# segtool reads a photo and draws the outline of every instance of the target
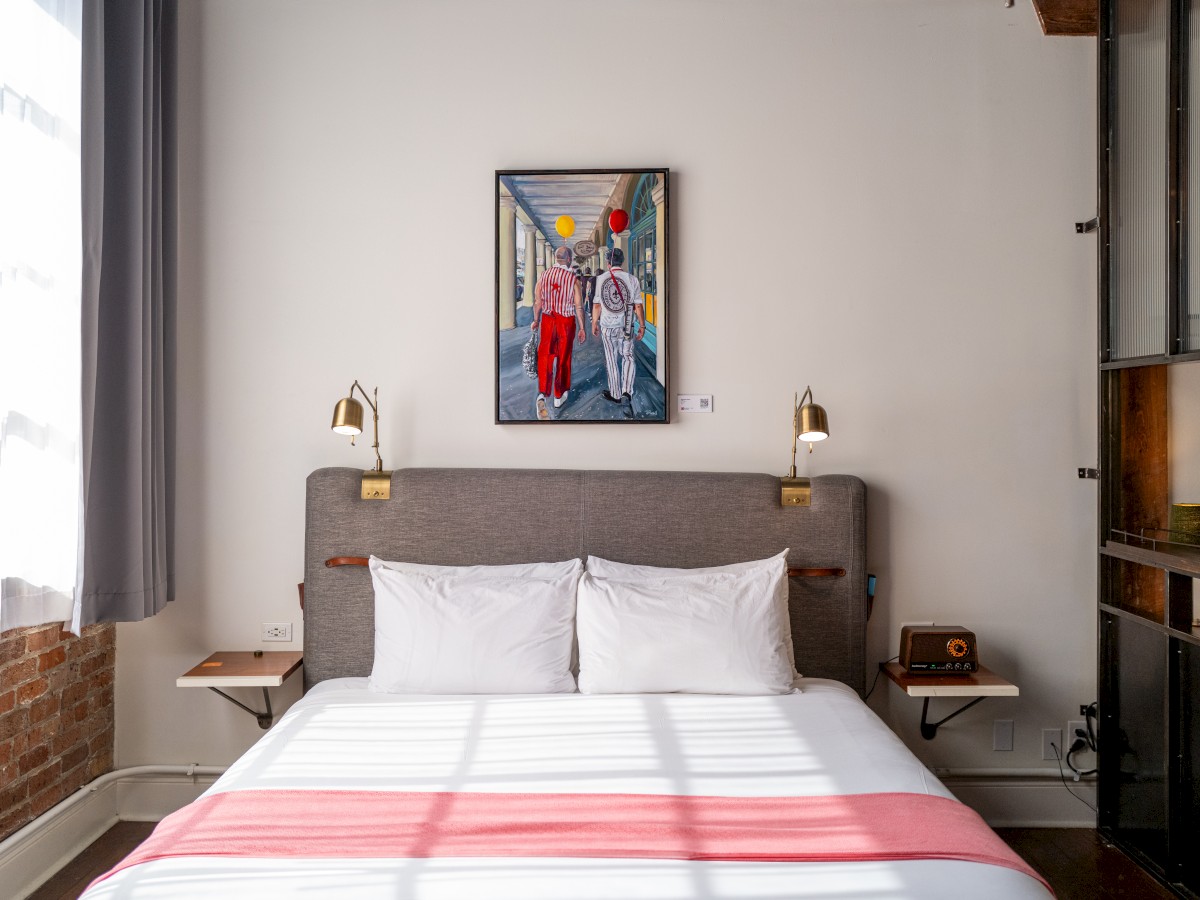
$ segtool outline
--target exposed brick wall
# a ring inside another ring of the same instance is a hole
[[[112,624],[89,626],[76,638],[57,624],[0,632],[0,840],[6,837],[113,766],[115,629]]]

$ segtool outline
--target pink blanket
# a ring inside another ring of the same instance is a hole
[[[972,810],[957,801],[922,794],[890,793],[810,797],[707,797],[613,794],[530,794],[294,790],[244,790],[206,796],[163,820],[147,841],[99,881],[138,863],[171,857],[342,858],[504,857],[586,857],[789,862],[957,859],[1010,867],[1043,882]]]

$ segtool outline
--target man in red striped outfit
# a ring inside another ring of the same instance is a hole
[[[555,251],[555,266],[541,274],[536,286],[531,329],[536,331],[540,328],[538,351],[538,372],[539,392],[534,403],[538,420],[547,420],[549,416],[546,397],[553,386],[554,406],[557,410],[565,403],[571,384],[571,362],[574,341],[577,337],[581,345],[587,339],[583,321],[583,308],[580,282],[570,267],[573,255],[571,249],[564,246]]]

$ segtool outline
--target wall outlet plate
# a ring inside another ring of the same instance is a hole
[[[1077,730],[1082,731],[1086,734],[1086,724],[1084,720],[1068,720],[1065,741],[1064,757],[1067,750],[1069,750],[1078,738],[1076,734]],[[1089,752],[1091,751],[1087,748],[1079,752]]]
[[[1061,758],[1065,758],[1065,750],[1063,750],[1063,734],[1062,729],[1042,729],[1042,760],[1057,760]],[[1055,752],[1055,747],[1059,748],[1058,753]]]
[[[993,751],[1012,751],[1014,748],[1014,720],[994,720],[993,743]]]
[[[261,630],[261,641],[268,642],[291,642],[293,638],[292,635],[292,623],[262,623]]]

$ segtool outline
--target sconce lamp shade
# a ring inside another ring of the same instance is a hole
[[[826,439],[829,434],[828,419],[827,414],[823,407],[814,403],[809,403],[802,406],[799,412],[799,431],[798,440],[805,442],[816,442]]]
[[[364,411],[361,403],[351,397],[347,397],[338,401],[333,415],[332,430],[338,434],[349,435],[359,435],[363,429]]]

